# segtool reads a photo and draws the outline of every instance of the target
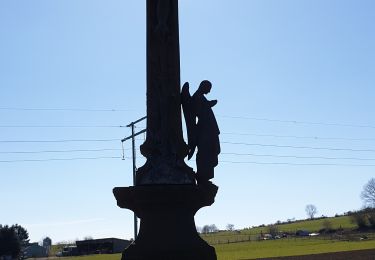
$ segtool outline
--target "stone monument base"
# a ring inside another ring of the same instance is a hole
[[[119,207],[132,210],[141,219],[140,230],[137,238],[123,253],[121,260],[217,260],[215,249],[207,244],[199,235],[196,230],[194,216],[199,209],[203,207],[212,205],[218,189],[219,188],[211,183],[203,185],[165,185],[122,187],[114,188],[113,192],[116,198]]]

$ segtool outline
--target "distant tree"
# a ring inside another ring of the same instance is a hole
[[[26,229],[21,226],[17,224],[16,224],[11,227],[13,229],[17,236],[21,244],[21,247],[24,247],[28,245],[29,241],[29,235]]]
[[[215,224],[211,224],[213,225],[210,225],[210,232],[217,232],[218,230],[218,229]]]
[[[204,225],[202,228],[202,232],[203,234],[207,234],[210,233],[210,226],[208,225]]]
[[[0,227],[0,256],[10,256],[15,259],[16,259],[20,256],[21,250],[21,244],[19,239],[13,227],[10,227],[6,225]]]
[[[278,236],[279,230],[278,228],[277,225],[269,225],[268,228],[268,233],[274,238],[277,234]]]
[[[229,231],[233,231],[234,229],[234,224],[227,224],[226,229]]]
[[[218,229],[215,224],[211,224],[213,225],[204,225],[202,228],[202,233],[205,234],[211,233],[213,232],[217,232],[218,230]]]
[[[20,243],[21,249],[20,256],[19,254],[19,259],[24,259],[24,249],[28,246],[29,242],[29,235],[27,230],[23,227],[17,224],[13,225],[11,227],[14,231]]]
[[[367,218],[366,214],[362,211],[359,211],[352,214],[351,217],[352,222],[356,224],[357,225],[359,229],[366,229],[367,227]]]
[[[367,219],[369,224],[371,228],[375,228],[375,213],[372,209],[372,211],[369,211],[367,215]]]
[[[91,236],[86,236],[82,239],[85,240],[93,240],[93,237]]]
[[[372,178],[364,185],[363,190],[361,194],[361,197],[367,207],[375,208],[375,178]]]
[[[315,205],[309,204],[307,204],[305,209],[306,213],[310,219],[313,219],[314,217],[317,213],[317,209]]]

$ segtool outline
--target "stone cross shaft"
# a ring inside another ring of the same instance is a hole
[[[194,176],[192,170],[184,164],[184,159],[187,155],[188,151],[188,147],[183,138],[181,112],[180,81],[180,61],[179,38],[178,0],[147,0],[147,139],[141,147],[141,152],[147,159],[146,164],[137,171],[137,184],[190,184],[194,182]]]
[[[164,260],[168,259],[191,260],[217,260],[215,248],[210,246],[197,234],[194,218],[197,211],[202,208],[213,204],[218,188],[210,182],[196,184],[194,170],[185,164],[184,159],[188,153],[188,146],[183,139],[181,112],[180,70],[178,8],[178,0],[147,0],[147,137],[141,148],[141,152],[147,159],[146,163],[136,171],[136,185],[129,187],[116,187],[113,191],[119,207],[132,210],[141,220],[139,233],[134,242],[123,251],[122,260]]]

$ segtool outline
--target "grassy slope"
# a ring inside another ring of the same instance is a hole
[[[337,229],[341,227],[345,229],[354,228],[357,226],[355,224],[351,222],[351,220],[349,216],[340,216],[342,217],[329,218],[314,220],[309,220],[296,222],[294,223],[279,225],[279,229],[284,231],[295,231],[299,229],[303,229],[307,230],[311,232],[315,232],[318,231],[323,228],[323,223],[328,220],[332,225],[332,228]]]
[[[375,240],[363,241],[353,241],[349,242],[345,241],[339,241],[325,240],[318,238],[293,238],[267,241],[254,241],[260,232],[267,233],[268,227],[244,229],[240,233],[236,232],[221,232],[212,234],[204,235],[203,238],[210,243],[214,244],[218,242],[235,241],[247,240],[250,235],[252,242],[221,244],[215,246],[219,260],[248,259],[253,259],[263,257],[301,255],[323,253],[345,251],[375,248]],[[327,220],[331,222],[332,228],[336,229],[340,227],[347,229],[352,229],[356,227],[350,220],[350,217],[344,216],[340,217],[314,220],[299,221],[294,223],[279,225],[279,230],[286,232],[294,232],[299,229],[309,230],[311,232],[315,232],[323,228],[323,222]],[[115,255],[99,255],[69,258],[63,258],[67,260],[117,260],[121,259],[121,254]]]
[[[288,224],[282,224],[277,226],[281,232],[288,232],[295,233],[298,229],[307,230],[311,232],[316,232],[323,228],[323,222],[328,220],[331,224],[333,229],[337,229],[341,227],[345,229],[351,229],[356,228],[356,225],[352,223],[349,216],[342,216],[338,217],[314,220],[310,220],[300,221]],[[251,240],[255,240],[261,232],[268,233],[268,227],[255,227],[257,228],[246,229],[241,231],[240,233],[236,232],[228,232],[228,231],[210,234],[204,235],[202,237],[211,244],[224,243],[228,241],[231,242],[235,242],[245,240],[249,240],[250,235]]]
[[[218,260],[252,259],[267,257],[301,255],[322,253],[346,251],[375,248],[375,241],[349,242],[333,242],[328,240],[312,239],[300,239],[294,240],[276,240],[256,242],[234,243],[233,244],[219,245],[215,246],[218,257]],[[121,254],[117,254],[115,255],[98,255],[69,258],[62,258],[65,260],[121,260]]]

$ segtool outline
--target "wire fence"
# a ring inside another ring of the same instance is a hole
[[[332,234],[320,234],[316,233],[308,234],[296,235],[297,231],[290,231],[271,236],[270,234],[260,233],[249,233],[241,234],[241,232],[233,232],[222,234],[220,234],[221,232],[206,234],[201,234],[201,236],[205,241],[211,245],[228,244],[234,243],[253,242],[258,242],[272,240],[281,240],[293,242],[299,240],[319,240],[342,241],[354,241],[375,240],[375,232],[359,232],[355,231],[347,232],[349,231],[330,233]]]

